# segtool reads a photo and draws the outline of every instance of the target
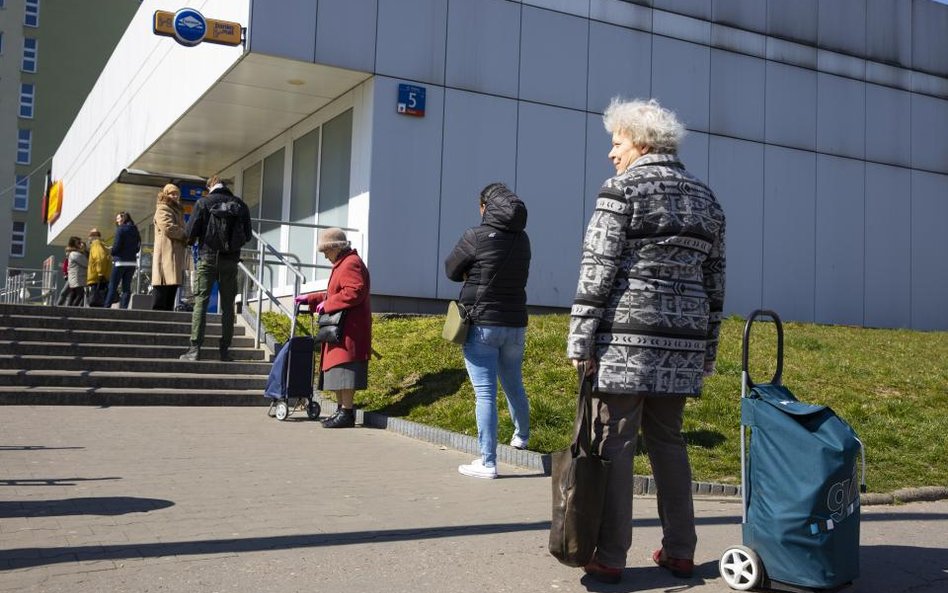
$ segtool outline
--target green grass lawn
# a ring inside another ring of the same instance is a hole
[[[867,448],[869,491],[882,492],[909,486],[948,485],[948,333],[872,329],[793,323],[784,323],[785,345],[783,381],[801,401],[828,405],[853,426]],[[470,435],[476,435],[472,392],[459,346],[441,340],[442,317],[383,318],[376,317],[373,328],[373,346],[382,356],[370,362],[370,389],[357,393],[356,404],[362,408]],[[685,427],[695,480],[739,484],[739,426],[742,320],[734,316],[723,323],[717,374],[708,380],[702,398],[688,401],[685,416]],[[568,446],[575,407],[576,377],[564,354],[568,319],[567,315],[531,316],[523,375],[531,405],[531,450],[547,452]],[[758,382],[769,382],[776,363],[776,334],[772,322],[754,324],[750,358],[751,376]],[[265,314],[265,323],[278,340],[285,339],[288,321],[275,314]],[[508,441],[513,430],[503,397],[499,398],[500,441]],[[636,473],[651,474],[645,455],[636,457]]]

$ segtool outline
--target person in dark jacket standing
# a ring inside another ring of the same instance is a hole
[[[140,234],[129,213],[124,211],[115,215],[116,230],[111,251],[113,263],[107,296],[105,302],[105,307],[110,307],[118,298],[119,284],[122,290],[120,305],[121,309],[128,309],[131,295],[131,280],[137,266],[137,256],[141,246]]]
[[[675,115],[654,101],[622,101],[615,98],[602,115],[605,127],[612,137],[609,155],[617,173],[602,186],[585,234],[576,296],[572,308],[566,354],[577,369],[584,368],[593,383],[593,431],[602,457],[611,461],[595,556],[583,569],[593,579],[609,583],[620,582],[632,539],[633,460],[640,426],[657,488],[657,504],[663,532],[662,545],[651,555],[654,562],[682,579],[693,575],[696,537],[690,465],[682,427],[686,398],[700,396],[704,378],[714,372],[725,289],[725,215],[711,188],[687,171],[676,153],[685,129]]]
[[[207,182],[208,193],[196,202],[187,225],[187,241],[189,245],[198,244],[199,248],[189,350],[178,358],[189,361],[199,360],[202,345],[205,337],[206,315],[213,284],[217,282],[219,286],[219,305],[222,316],[222,334],[219,344],[219,357],[221,361],[234,361],[228,350],[232,341],[235,318],[235,300],[238,289],[238,266],[240,259],[240,245],[228,251],[217,250],[208,245],[208,232],[212,208],[216,205],[231,202],[237,205],[240,214],[234,224],[238,224],[245,240],[249,240],[252,234],[249,210],[245,203],[228,189],[218,176],[214,175]]]
[[[503,387],[514,428],[511,446],[520,449],[526,448],[530,430],[528,401],[522,378],[522,369],[527,321],[526,294],[525,290],[531,257],[530,241],[526,232],[527,210],[523,202],[502,183],[491,183],[480,192],[481,225],[466,230],[445,262],[445,270],[449,279],[463,284],[459,301],[468,312],[472,324],[463,350],[466,365],[475,393],[475,413],[481,457],[459,467],[457,471],[466,476],[490,479],[496,477],[497,419],[496,397],[498,376]]]

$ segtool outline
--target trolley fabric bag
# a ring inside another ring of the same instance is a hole
[[[609,462],[593,451],[591,439],[592,419],[592,384],[585,376],[585,367],[581,366],[579,370],[579,390],[573,442],[570,448],[552,453],[552,516],[549,543],[549,552],[562,563],[572,567],[584,566],[592,560],[597,544],[609,468]]]
[[[311,397],[313,393],[314,341],[312,337],[298,336],[289,339],[280,350],[275,358],[269,374],[264,394],[266,398],[281,399],[292,397]]]
[[[742,398],[742,424],[751,427],[749,466],[746,484],[748,501],[746,523],[742,526],[744,543],[756,551],[764,562],[767,578],[792,585],[818,589],[832,589],[854,581],[859,575],[860,485],[857,469],[857,459],[861,452],[861,444],[852,428],[827,407],[800,402],[784,385],[770,383],[753,385],[749,397]]]

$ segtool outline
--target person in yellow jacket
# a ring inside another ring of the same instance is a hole
[[[89,260],[87,276],[87,295],[86,302],[89,307],[103,307],[112,269],[112,262],[109,250],[101,240],[101,234],[95,227],[89,230]]]

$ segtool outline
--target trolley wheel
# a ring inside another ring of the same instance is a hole
[[[274,407],[275,409],[275,402],[271,402],[271,403],[268,408],[267,413],[268,417],[272,417],[271,418],[275,416]]]
[[[736,590],[745,591],[756,587],[762,582],[763,567],[759,557],[752,549],[739,545],[730,547],[724,551],[719,562],[719,572],[729,587]]]
[[[307,415],[311,420],[318,420],[321,412],[321,407],[319,403],[315,400],[311,399],[308,404],[306,409]]]
[[[277,420],[282,421],[288,417],[289,413],[289,408],[287,403],[284,399],[275,404],[275,416]]]

